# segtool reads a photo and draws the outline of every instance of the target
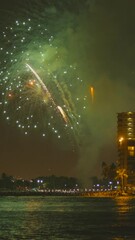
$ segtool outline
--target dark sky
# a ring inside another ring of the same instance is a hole
[[[0,172],[5,172],[9,174],[26,178],[53,174],[57,175],[76,176],[87,179],[91,176],[100,174],[102,161],[111,162],[117,160],[117,151],[116,147],[117,133],[117,113],[124,111],[135,111],[135,10],[135,1],[131,0],[91,0],[39,1],[7,1],[0,2],[0,21],[1,32],[8,26],[13,26],[14,32],[19,33],[21,37],[14,41],[12,30],[8,37],[13,43],[17,45],[16,55],[19,60],[17,67],[21,69],[22,64],[25,59],[21,53],[22,49],[29,51],[33,57],[31,61],[37,70],[43,65],[43,61],[48,64],[50,73],[57,74],[62,87],[61,94],[65,94],[65,98],[75,106],[74,111],[78,112],[81,116],[80,126],[76,125],[77,121],[73,119],[73,124],[78,134],[74,136],[65,137],[63,142],[59,142],[50,132],[46,138],[42,138],[38,134],[34,135],[26,136],[18,128],[11,124],[7,124],[1,111],[1,129],[0,152]],[[24,21],[29,18],[33,19],[32,26],[40,24],[43,30],[46,26],[48,30],[54,37],[53,44],[54,48],[44,47],[46,39],[40,37],[36,32],[29,35],[25,32],[23,26],[21,30],[15,25],[15,21]],[[16,72],[16,67],[10,63],[11,57],[7,57],[6,52],[7,45],[4,40],[0,40],[0,45],[4,50],[1,55],[1,72],[4,68],[6,72],[1,75],[1,82],[8,70],[12,73],[11,78],[13,78]],[[68,79],[66,83],[62,81],[62,73],[69,65],[74,65],[78,76],[82,79],[82,83],[77,85],[71,72],[68,73]],[[43,58],[41,62],[33,41],[42,46]],[[92,101],[89,90],[92,85],[94,88],[94,101]],[[28,39],[24,45],[18,44],[23,35]],[[78,141],[73,148],[69,143],[74,138]],[[57,48],[59,58],[56,62],[56,55],[53,50]],[[78,104],[73,97],[80,98]],[[55,89],[54,97],[57,99],[57,93]],[[40,74],[44,77],[44,72],[41,70]],[[42,126],[42,121],[39,117],[41,128]],[[62,132],[64,132],[63,128],[59,127]],[[9,45],[7,51],[11,51]],[[74,87],[70,90],[70,84]],[[22,115],[25,116],[25,108]],[[6,64],[4,61],[5,57],[7,60]],[[17,117],[15,113],[13,120]],[[84,112],[84,105],[86,108]]]

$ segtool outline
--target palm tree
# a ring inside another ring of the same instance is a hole
[[[117,178],[120,178],[121,180],[121,189],[123,193],[124,190],[124,179],[128,177],[127,172],[126,174],[126,169],[122,168],[121,168],[116,171],[117,173]]]

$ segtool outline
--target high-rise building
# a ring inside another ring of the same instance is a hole
[[[125,178],[123,174],[123,178],[124,180],[123,182],[124,186],[135,186],[135,112],[121,112],[123,113],[118,113],[117,118],[117,124],[118,130],[117,128],[118,138],[118,169],[124,172],[125,174]]]

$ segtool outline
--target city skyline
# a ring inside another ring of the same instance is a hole
[[[135,89],[134,52],[135,54],[134,43],[135,38],[134,23],[135,19],[134,12],[135,3],[127,0],[111,1],[103,0],[102,2],[98,0],[92,1],[64,1],[60,3],[59,1],[25,1],[22,3],[14,0],[10,1],[5,0],[1,5],[1,15],[0,19],[2,38],[0,42],[1,52],[0,50],[1,92],[1,125],[0,129],[2,137],[0,141],[0,172],[5,172],[12,175],[19,175],[25,178],[43,175],[55,175],[78,176],[86,181],[93,175],[100,175],[102,161],[114,162],[117,157],[117,113],[121,112],[134,111]],[[35,114],[34,120],[29,121],[27,125],[27,130],[31,125],[31,129],[37,128],[37,132],[32,131],[28,132],[23,130],[29,117],[28,112]],[[18,93],[20,89],[23,91],[22,100],[20,100]],[[18,108],[22,106],[21,114],[16,114]],[[36,83],[36,89],[31,91],[31,86]],[[16,100],[11,103],[12,95]],[[41,109],[42,101],[45,103]],[[5,94],[3,99],[2,91]],[[17,83],[20,78],[21,83]],[[27,103],[27,98],[31,100]],[[49,121],[53,115],[53,120]],[[20,124],[17,123],[19,117]],[[5,101],[9,103],[6,106]],[[20,131],[19,126],[23,129]],[[39,74],[37,76],[34,71]],[[24,82],[26,87],[24,90]],[[53,106],[53,110],[49,108]],[[48,125],[52,126],[50,129]]]

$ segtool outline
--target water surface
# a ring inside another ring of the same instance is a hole
[[[135,198],[132,197],[106,198],[72,197],[61,196],[30,197],[24,197],[0,197],[0,240],[19,240],[23,239],[34,240],[101,240],[135,240]]]

